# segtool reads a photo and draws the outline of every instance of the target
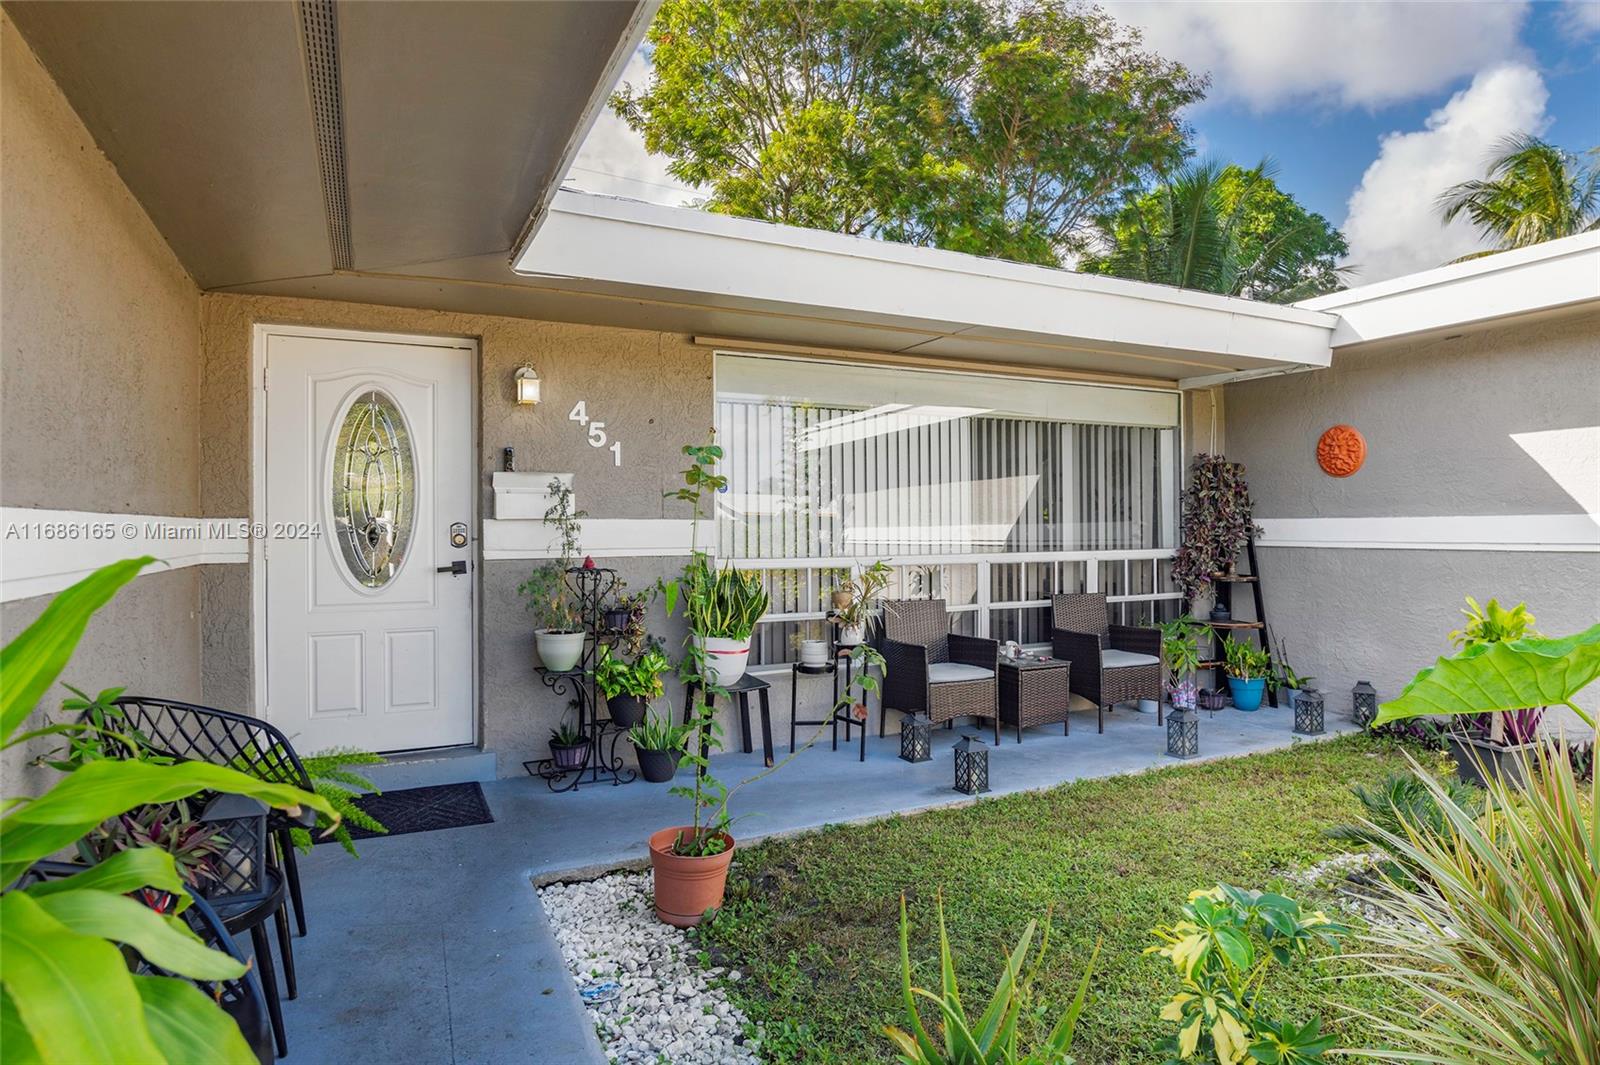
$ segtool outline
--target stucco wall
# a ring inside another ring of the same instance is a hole
[[[1600,315],[1586,313],[1473,332],[1454,339],[1390,344],[1367,352],[1339,353],[1328,370],[1230,385],[1226,391],[1228,455],[1246,465],[1259,518],[1326,518],[1582,514],[1585,508],[1511,438],[1514,434],[1600,425]],[[1394,696],[1418,669],[1449,651],[1446,635],[1459,624],[1463,596],[1527,602],[1544,633],[1570,634],[1600,619],[1600,554],[1570,552],[1266,548],[1259,551],[1270,623],[1299,671],[1314,674],[1336,708],[1348,710],[1348,690],[1358,679],[1371,679],[1384,697]],[[1365,466],[1353,476],[1338,480],[1319,471],[1313,448],[1322,430],[1341,421],[1358,427],[1369,443]],[[1600,705],[1600,691],[1591,688],[1580,703]]]
[[[212,516],[247,516],[251,502],[250,369],[253,326],[259,322],[475,338],[480,344],[480,516],[492,517],[491,473],[501,468],[503,447],[514,447],[518,469],[574,473],[577,504],[593,518],[686,517],[683,505],[663,498],[678,483],[683,444],[703,440],[713,417],[711,354],[682,335],[335,302],[208,293],[202,300],[202,508]],[[541,686],[533,672],[532,621],[515,591],[536,561],[508,560],[489,563],[481,569],[480,734],[486,748],[496,752],[502,774],[522,773],[521,761],[543,755],[546,734],[563,714],[566,702]],[[222,705],[250,709],[250,577],[243,566],[208,575],[202,589],[204,682],[207,698]],[[624,464],[616,468],[610,451],[589,447],[581,427],[566,416],[580,398],[624,446]],[[681,558],[618,559],[613,563],[636,591],[679,569]],[[513,374],[523,364],[532,364],[542,377],[543,403],[532,409],[514,404]],[[657,606],[650,628],[676,648],[683,630],[665,620]]]
[[[195,418],[199,387],[199,291],[5,15],[0,12],[0,502],[12,507],[173,515],[198,514],[199,486]],[[188,569],[141,576],[96,617],[62,679],[90,691],[115,685],[191,699],[199,697],[198,570]],[[5,794],[32,789],[41,779],[24,765],[40,751],[37,745],[5,752]],[[36,618],[49,600],[43,597],[0,605],[0,629],[8,640]],[[65,692],[58,688],[42,704],[53,709]]]

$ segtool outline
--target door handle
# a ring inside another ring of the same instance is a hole
[[[467,573],[467,564],[466,560],[457,559],[448,565],[436,567],[436,572],[443,573],[449,573],[455,576],[463,575]]]

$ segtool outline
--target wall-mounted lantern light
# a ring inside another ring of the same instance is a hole
[[[541,398],[541,381],[535,370],[530,366],[524,366],[516,371],[515,378],[516,402],[520,405],[535,405],[539,403]]]

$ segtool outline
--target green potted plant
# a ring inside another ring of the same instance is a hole
[[[684,741],[691,727],[674,723],[671,714],[651,713],[629,730],[629,738],[635,748],[641,775],[649,783],[663,783],[672,780],[682,756]]]
[[[582,769],[586,763],[590,746],[588,738],[578,726],[564,719],[558,726],[550,730],[549,743],[553,765],[559,771],[569,771]]]
[[[1224,660],[1230,692],[1235,708],[1252,713],[1260,708],[1272,663],[1270,654],[1264,649],[1244,641],[1236,640],[1230,636],[1223,641]]]
[[[1253,533],[1260,535],[1252,516],[1253,507],[1243,465],[1216,455],[1201,453],[1193,458],[1184,497],[1180,545],[1175,554],[1172,577],[1187,600],[1193,601],[1206,591],[1216,578],[1233,573],[1238,556]],[[1219,605],[1213,608],[1212,620],[1228,620],[1229,612]]]
[[[1514,783],[1522,781],[1522,768],[1539,739],[1539,728],[1546,708],[1538,705],[1463,717],[1445,736],[1461,780],[1482,785],[1489,780],[1504,777]],[[1468,622],[1448,635],[1452,645],[1462,651],[1541,636],[1533,627],[1536,620],[1523,602],[1512,608],[1502,607],[1494,597],[1482,605],[1468,595],[1463,613]]]
[[[769,607],[769,597],[758,574],[714,566],[707,554],[694,543],[681,577],[661,584],[668,616],[674,613],[681,601],[690,633],[691,653],[707,683],[724,688],[739,681],[747,668],[752,632]],[[686,445],[682,451],[691,461],[683,474],[684,486],[667,496],[692,504],[696,532],[702,520],[704,494],[719,492],[727,487],[727,478],[713,471],[724,452],[714,442],[701,445]]]
[[[1170,703],[1177,710],[1195,710],[1198,688],[1195,676],[1200,664],[1199,640],[1207,630],[1201,622],[1189,615],[1160,624],[1162,657],[1168,675],[1166,685]]]
[[[877,623],[876,602],[888,585],[891,569],[884,560],[878,560],[855,576],[837,584],[831,597],[835,608],[832,620],[838,627],[838,644],[842,647],[853,647],[863,642],[870,634],[872,627]]]
[[[658,647],[649,646],[630,663],[615,655],[610,646],[602,646],[594,670],[595,684],[606,699],[612,721],[618,728],[633,728],[644,719],[649,701],[660,697],[664,690],[662,675],[671,669],[671,663]]]
[[[1287,706],[1291,713],[1296,711],[1299,693],[1310,688],[1314,677],[1299,675],[1293,668],[1288,659],[1284,643],[1280,640],[1274,665],[1276,672],[1269,682],[1274,691],[1280,691],[1284,693]]]
[[[555,528],[559,539],[559,557],[536,568],[517,590],[528,600],[527,608],[535,613],[540,626],[535,632],[535,643],[540,662],[551,672],[568,672],[576,669],[583,655],[587,634],[582,630],[577,598],[567,579],[567,570],[575,565],[581,542],[581,520],[586,512],[573,510],[572,488],[560,478],[553,478],[547,488],[552,501],[545,514],[544,523]]]

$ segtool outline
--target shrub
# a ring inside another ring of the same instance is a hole
[[[903,998],[909,1031],[891,1025],[884,1029],[906,1065],[985,1065],[1002,1062],[1011,1065],[1068,1065],[1076,1023],[1084,1008],[1098,944],[1089,959],[1074,998],[1041,1045],[1026,1053],[1019,1053],[1019,1019],[1034,1005],[1034,984],[1046,954],[1049,938],[1048,920],[1031,965],[1027,961],[1037,924],[1030,920],[1016,946],[1006,958],[1006,966],[984,1012],[975,1020],[969,1019],[960,998],[953,957],[945,927],[942,899],[938,901],[941,989],[937,992],[913,986],[909,947],[909,923],[903,894],[901,898],[900,941]],[[944,1046],[935,1042],[923,1024],[917,1005],[918,997],[936,1005]]]
[[[1378,866],[1388,877],[1407,886],[1415,886],[1422,874],[1415,866],[1404,863],[1388,851],[1384,841],[1391,838],[1412,838],[1424,834],[1437,838],[1447,833],[1448,821],[1427,782],[1412,773],[1389,773],[1372,786],[1357,784],[1350,789],[1364,807],[1365,815],[1360,823],[1334,827],[1327,832],[1332,838],[1373,847],[1385,854]],[[1476,815],[1483,808],[1482,796],[1478,789],[1455,778],[1432,782],[1456,805]]]
[[[1420,873],[1413,885],[1391,880],[1371,902],[1384,917],[1373,924],[1362,959],[1374,971],[1406,984],[1425,999],[1427,1008],[1371,1017],[1387,1035],[1408,1048],[1408,1059],[1452,1065],[1492,1065],[1534,1062],[1593,1063],[1600,1047],[1600,942],[1593,910],[1600,893],[1600,839],[1593,816],[1600,792],[1593,781],[1580,790],[1567,757],[1544,746],[1531,755],[1529,779],[1520,795],[1502,781],[1491,782],[1482,814],[1457,802],[1443,784],[1417,772],[1443,817],[1442,832],[1404,835],[1378,830],[1380,846]],[[1392,1050],[1363,1054],[1393,1060]]]
[[[1221,456],[1201,453],[1193,459],[1184,498],[1181,543],[1175,555],[1172,578],[1187,599],[1194,599],[1209,585],[1212,575],[1226,570],[1236,559],[1257,527],[1252,518],[1253,505],[1245,479],[1243,464],[1229,461]]]
[[[1270,1065],[1292,1065],[1320,1061],[1334,1038],[1322,1035],[1317,1017],[1299,1025],[1270,1015],[1262,992],[1274,966],[1286,966],[1319,943],[1332,944],[1347,930],[1319,911],[1306,912],[1297,901],[1284,896],[1221,885],[1211,890],[1194,892],[1182,908],[1183,920],[1152,931],[1163,943],[1146,950],[1169,958],[1181,980],[1181,989],[1160,1012],[1163,1020],[1179,1023],[1179,1033],[1160,1044],[1169,1061],[1191,1060],[1198,1055],[1228,1065],[1249,1061]]]

